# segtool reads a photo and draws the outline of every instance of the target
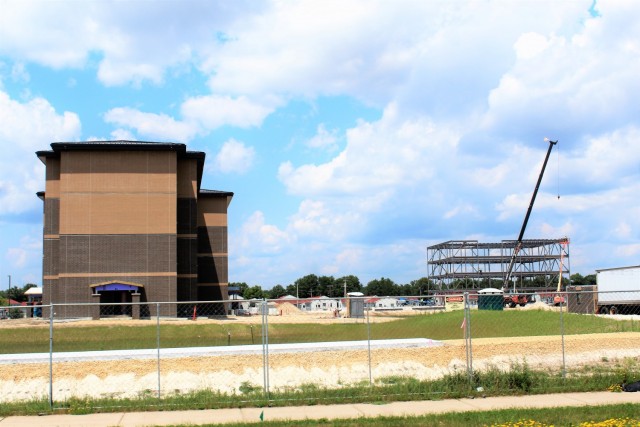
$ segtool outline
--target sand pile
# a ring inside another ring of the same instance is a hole
[[[300,314],[301,312],[296,306],[288,302],[283,302],[285,303],[280,303],[276,305],[281,315],[283,315]]]

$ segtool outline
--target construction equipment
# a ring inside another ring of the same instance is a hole
[[[562,286],[562,278],[563,264],[565,249],[569,242],[568,238],[565,238],[561,243],[562,247],[560,259],[559,273],[557,289],[556,294],[553,299],[553,305],[556,306],[564,305],[566,302],[566,298],[561,294]]]
[[[545,169],[553,147],[559,141],[552,141],[545,137],[545,142],[549,142],[549,146],[534,191],[515,246],[504,278],[503,287],[504,292],[508,291],[509,286],[514,265],[518,254],[522,246],[522,242],[524,234],[537,194]],[[505,294],[505,304],[512,304],[513,300],[512,296]],[[512,289],[515,294],[515,282]]]

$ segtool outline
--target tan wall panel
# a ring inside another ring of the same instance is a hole
[[[202,197],[198,199],[198,226],[227,226],[227,197],[207,198]]]
[[[177,189],[178,197],[191,198],[197,198],[197,161],[194,159],[182,159],[178,161],[177,180]]]
[[[46,178],[45,197],[58,198],[60,194],[60,159],[48,158],[46,161]]]
[[[199,216],[198,225],[201,226],[227,226],[227,215],[225,214],[210,213],[206,213]]]
[[[110,194],[63,194],[60,203],[60,234],[176,234],[176,201],[174,194],[149,194],[142,197],[136,194],[126,194],[122,195]]]
[[[139,152],[135,151],[107,152],[102,151],[92,152],[77,151],[79,152],[62,152],[62,175],[61,192],[116,192],[120,193],[133,192],[176,192],[176,152]]]
[[[161,273],[153,272],[115,272],[113,273],[64,273],[57,276],[60,278],[95,278],[128,277],[177,277],[177,272],[159,272]]]
[[[59,234],[91,234],[90,195],[86,194],[62,194],[60,200]]]

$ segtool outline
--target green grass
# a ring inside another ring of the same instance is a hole
[[[572,407],[533,409],[514,409],[477,412],[450,413],[410,417],[384,417],[330,420],[325,419],[313,420],[278,421],[269,421],[267,417],[261,425],[267,427],[313,426],[348,427],[409,426],[429,426],[448,427],[471,426],[528,426],[532,427],[555,426],[580,426],[582,422],[585,427],[623,427],[640,426],[640,404],[621,404],[590,407]],[[255,423],[224,424],[228,427],[242,427],[255,426]],[[211,427],[215,424],[206,424],[202,427]]]
[[[147,326],[106,325],[63,327],[54,324],[54,351],[75,351],[156,348],[157,330],[155,321],[151,320]],[[473,338],[560,335],[560,315],[556,312],[531,310],[511,310],[507,311],[472,311],[471,330]],[[161,348],[261,344],[261,325],[229,324],[222,325],[193,323],[188,325],[179,325],[168,322],[161,325],[160,332]],[[394,321],[370,324],[372,339],[426,338],[439,340],[462,339],[463,334],[461,326],[463,311],[401,317]],[[338,323],[332,324],[269,324],[269,341],[274,344],[280,343],[367,340],[367,322],[353,323]],[[27,328],[0,328],[0,353],[16,353],[49,352],[49,329],[41,327]],[[563,318],[565,334],[575,334],[638,331],[638,322],[613,320],[600,317],[564,313]]]
[[[149,390],[134,398],[121,399],[111,398],[89,399],[72,399],[62,402],[54,402],[54,409],[74,414],[81,414],[101,412],[122,412],[166,410],[206,409],[277,406],[302,406],[347,403],[382,403],[398,401],[436,400],[474,396],[478,398],[491,396],[541,394],[568,392],[603,391],[614,385],[640,377],[640,362],[633,359],[628,359],[612,367],[589,366],[569,371],[565,379],[557,372],[531,370],[527,364],[513,364],[508,372],[493,368],[476,372],[470,380],[465,371],[454,371],[437,380],[423,381],[405,377],[389,377],[380,379],[371,386],[366,382],[356,385],[339,388],[325,388],[310,384],[298,387],[273,390],[268,397],[263,392],[262,388],[254,384],[243,384],[239,394],[227,394],[205,390],[181,394],[175,393],[158,399],[153,391]],[[30,402],[6,403],[0,406],[0,416],[37,414],[51,412],[47,400],[35,400]],[[479,393],[478,387],[484,388]]]

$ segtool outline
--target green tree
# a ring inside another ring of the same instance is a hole
[[[242,296],[246,299],[260,299],[265,298],[265,293],[259,285],[255,285],[246,289]]]
[[[436,289],[432,281],[425,277],[419,278],[421,279],[411,281],[408,285],[404,285],[406,291],[402,295],[411,296],[416,296],[427,295],[432,291]]]
[[[348,275],[336,279],[335,281],[337,288],[340,290],[335,292],[337,296],[344,296],[344,292],[345,284],[346,282],[346,289],[347,293],[352,292],[362,292],[362,285],[358,277],[354,275]]]
[[[580,273],[576,273],[570,276],[570,282],[572,286],[596,286],[596,274],[591,274],[583,277]]]
[[[286,290],[286,292],[288,295],[297,296],[297,289],[295,284],[296,283],[287,285]]]
[[[318,289],[319,291],[319,281],[318,276],[311,274],[295,280],[294,284],[297,288],[298,293],[300,298],[308,298],[312,296],[319,296]]]
[[[276,284],[278,285],[273,286],[271,290],[268,293],[268,298],[272,299],[276,299],[281,297],[287,295],[287,291],[282,285]]]
[[[21,287],[16,286],[12,286],[6,293],[7,297],[15,301],[20,302],[24,302],[28,300],[28,298],[24,293],[31,288],[38,286],[32,283],[28,283]]]
[[[324,295],[325,296],[332,297],[339,296],[340,292],[338,291],[334,276],[320,276],[318,279],[318,296]]]
[[[399,290],[398,286],[390,279],[382,277],[381,279],[374,279],[368,283],[365,289],[365,294],[369,296],[394,296],[398,294]]]
[[[233,282],[229,283],[230,288],[231,287],[237,287],[239,288],[238,295],[244,296],[245,291],[249,288],[248,284],[244,282]]]

